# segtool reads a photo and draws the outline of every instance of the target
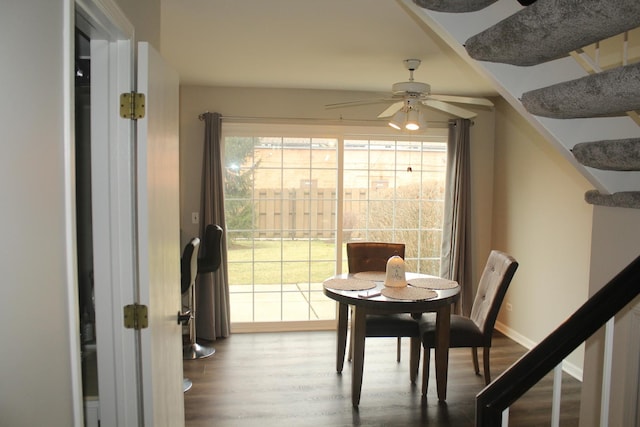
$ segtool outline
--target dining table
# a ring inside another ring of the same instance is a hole
[[[460,288],[457,282],[425,274],[406,272],[407,287],[385,287],[385,272],[360,272],[353,274],[342,273],[331,277],[323,281],[323,291],[326,296],[338,302],[337,343],[336,370],[341,373],[343,368],[349,312],[349,307],[353,308],[351,328],[352,340],[352,405],[357,408],[360,402],[364,362],[366,327],[366,315],[373,314],[411,313],[415,316],[427,312],[436,312],[436,334],[435,357],[437,392],[438,400],[442,402],[446,401],[451,305],[459,298]],[[419,346],[417,352],[411,351],[410,367],[413,382],[419,365]],[[411,340],[421,340],[418,336]]]

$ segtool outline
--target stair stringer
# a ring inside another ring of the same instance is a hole
[[[572,154],[571,150],[576,144],[596,140],[610,140],[638,137],[638,126],[630,117],[606,117],[579,119],[554,119],[535,116],[527,112],[519,99],[524,92],[583,77],[589,74],[570,56],[537,65],[525,67],[477,61],[469,56],[463,45],[470,37],[492,26],[524,8],[513,0],[501,0],[477,12],[455,13],[436,12],[421,8],[411,0],[399,0],[400,4],[420,22],[428,27],[440,37],[476,71],[491,81],[499,94],[554,146],[563,157],[572,165],[602,194],[610,194],[621,192],[638,191],[640,186],[640,172],[624,172],[595,169],[581,165]]]

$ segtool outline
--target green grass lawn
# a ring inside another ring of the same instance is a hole
[[[319,283],[334,274],[335,266],[335,243],[317,240],[258,240],[254,241],[236,241],[230,242],[228,252],[228,268],[230,285],[249,284],[279,284],[315,282]],[[346,254],[343,254],[343,263],[346,263]]]

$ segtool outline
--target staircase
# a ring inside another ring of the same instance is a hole
[[[584,195],[589,204],[640,209],[640,119],[635,111],[640,109],[640,62],[630,63],[628,52],[629,44],[628,33],[640,35],[640,0],[424,0],[402,0],[404,5],[423,21],[478,71],[493,80],[500,94],[555,146],[595,187]],[[618,61],[599,61],[600,43],[610,45],[613,37],[620,40]]]

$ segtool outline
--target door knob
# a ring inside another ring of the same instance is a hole
[[[190,310],[187,311],[183,313],[178,311],[177,318],[177,323],[179,324],[186,325],[192,317],[191,312]]]

